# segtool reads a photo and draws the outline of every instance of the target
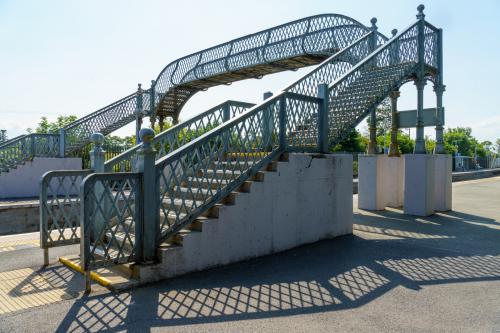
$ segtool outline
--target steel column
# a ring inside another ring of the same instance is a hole
[[[59,157],[65,157],[65,130],[66,129],[63,128],[59,129]]]
[[[270,107],[266,107],[263,111],[262,136],[263,134],[263,145],[268,151],[271,147],[271,144],[273,128],[273,115],[271,111]],[[263,95],[263,99],[264,101],[269,98],[273,96],[272,92],[265,92]]]
[[[437,124],[435,129],[436,133],[436,143],[434,151],[435,154],[445,154],[444,145],[443,133],[444,117],[444,113],[442,97],[445,90],[445,86],[443,83],[443,50],[442,29],[439,29],[437,33],[437,58],[438,74],[434,90],[436,94],[436,116]]]
[[[283,94],[279,101],[279,146],[281,151],[285,151],[287,146],[286,137],[286,105],[286,99],[284,94]]]
[[[400,96],[400,92],[396,90],[391,92],[390,96],[391,102],[391,140],[390,145],[389,152],[388,156],[392,157],[396,157],[400,156],[397,137],[398,131],[397,105],[397,100]]]
[[[150,110],[149,114],[150,118],[151,127],[154,131],[156,119],[155,106],[155,80],[151,80],[150,99]]]
[[[417,48],[418,62],[417,77],[415,81],[415,84],[417,88],[417,109],[416,132],[416,136],[414,152],[416,154],[426,154],[424,137],[423,114],[423,106],[424,108],[423,96],[424,88],[426,84],[424,75],[425,63],[425,16],[423,12],[424,8],[424,4],[417,7],[418,13],[416,17],[419,21],[417,26],[418,30],[417,39]]]
[[[141,84],[138,84],[137,96],[136,101],[135,117],[136,119],[136,130],[135,132],[136,144],[139,144],[140,142],[139,132],[141,128],[142,124],[143,103],[143,98],[142,94],[143,92],[141,86]]]
[[[105,160],[105,152],[102,148],[105,138],[101,133],[95,133],[91,135],[91,142],[93,143],[93,147],[90,152],[90,156],[91,168],[95,173],[101,173],[105,172],[104,166]],[[103,207],[102,211],[97,211],[95,217],[95,226],[96,234],[99,235],[101,230],[103,229],[106,222],[102,212],[107,212],[110,204],[108,200],[103,200]],[[95,196],[98,197],[102,196],[104,188],[101,184],[96,184],[95,189]]]
[[[317,96],[322,99],[318,112],[318,148],[321,153],[328,153],[328,125],[329,103],[329,95],[328,84],[324,83],[318,85],[318,91]]]
[[[159,194],[156,189],[156,181],[155,162],[156,152],[151,143],[155,135],[153,130],[149,128],[143,128],[140,132],[140,136],[143,143],[142,148],[137,151],[136,171],[143,174],[143,181],[142,198],[135,201],[142,203],[143,221],[143,238],[142,253],[144,262],[151,262],[155,260],[156,255],[157,236],[158,238],[160,230],[159,219],[159,211],[157,205]]]

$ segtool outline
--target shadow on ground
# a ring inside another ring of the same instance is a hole
[[[349,309],[368,303],[399,285],[417,291],[423,286],[428,285],[478,281],[500,280],[500,223],[495,220],[459,212],[449,212],[424,218],[406,216],[396,209],[381,212],[371,213],[361,211],[355,214],[355,230],[354,235],[323,241],[282,253],[226,267],[189,275],[143,288],[117,294],[84,297],[76,301],[59,325],[58,331],[121,331],[131,326],[146,332],[152,327],[231,321],[244,319],[263,318]]]

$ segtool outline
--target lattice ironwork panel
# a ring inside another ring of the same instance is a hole
[[[437,56],[438,58],[437,51],[438,53],[437,40],[437,29],[436,29],[428,24],[425,24],[424,29],[424,37],[425,35],[424,44],[424,54],[425,64],[430,66],[436,68],[438,67]]]
[[[200,136],[221,124],[226,120],[242,113],[255,104],[235,101],[227,101],[186,121],[174,126],[155,136],[152,143],[157,152],[156,159],[160,158]],[[137,152],[143,145],[138,145],[104,163],[106,172],[119,171],[131,171],[126,168],[134,164]]]
[[[51,171],[45,174],[42,178],[40,188],[40,242],[41,248],[47,248],[78,243],[80,239],[80,233],[79,229],[81,212],[80,211],[80,185],[84,177],[92,173],[92,170],[76,170],[72,171]]]
[[[65,136],[66,152],[70,152],[87,144],[91,135],[96,132],[99,132],[106,135],[122,127],[135,119],[135,113],[137,106],[137,94],[134,93],[104,108],[74,122],[65,128]]]
[[[161,193],[158,203],[161,225],[161,233],[163,237],[169,237],[195,218],[202,212],[239,186],[246,177],[257,172],[264,164],[272,159],[278,151],[278,140],[279,134],[278,115],[282,101],[278,100],[265,104],[258,110],[250,114],[246,113],[205,136],[203,141],[190,144],[188,149],[181,149],[157,162],[156,168],[157,176],[157,185]],[[265,119],[266,112],[270,117]],[[275,119],[271,124],[269,119]]]
[[[83,268],[87,270],[115,264],[122,264],[139,260],[141,253],[142,221],[142,205],[139,198],[142,198],[142,175],[137,173],[104,173],[100,174],[93,174],[85,178],[81,186],[81,199],[83,215],[81,221],[82,249],[82,255]]]
[[[304,96],[300,99],[286,95],[286,139],[288,149],[292,150],[307,151],[309,150],[314,151],[318,151],[318,115],[320,103],[313,99],[307,100]]]
[[[57,157],[59,154],[59,136],[51,134],[30,134],[28,135],[24,135],[9,141],[0,146],[0,172],[8,172],[9,170],[17,167],[33,157]]]
[[[330,98],[329,111],[329,139],[331,147],[346,137],[353,128],[367,115],[369,111],[383,101],[392,90],[397,89],[402,82],[408,78],[416,69],[418,59],[417,54],[418,45],[417,40],[418,26],[415,24],[380,48],[368,58],[332,86],[329,93]]]
[[[371,52],[369,42],[373,33],[368,33],[349,47],[326,60],[319,66],[312,71],[306,76],[300,79],[284,90],[304,95],[315,96],[317,95],[317,88],[319,84],[324,83],[331,84],[342,75],[352,68],[352,66],[364,58]]]

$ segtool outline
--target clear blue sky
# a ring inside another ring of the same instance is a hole
[[[378,17],[379,30],[389,36],[392,28],[403,29],[415,21],[416,7],[421,2],[426,6],[425,14],[428,21],[444,29],[444,56],[446,92],[444,96],[447,126],[471,126],[475,136],[482,140],[493,140],[500,137],[500,107],[498,102],[500,70],[500,24],[498,20],[500,1],[495,0],[465,1],[355,1],[310,0],[196,1],[68,1],[44,1],[0,0],[0,116],[0,129],[7,129],[10,137],[23,133],[27,127],[35,127],[42,114],[53,120],[60,114],[73,114],[80,117],[135,91],[137,83],[142,82],[147,87],[165,65],[182,56],[238,37],[306,16],[323,13],[338,13],[348,15],[368,25],[372,16]],[[277,91],[303,71],[281,74],[259,80],[246,81],[227,87],[219,87],[200,93],[189,102],[180,116],[185,119],[227,99],[236,99],[256,102],[260,100],[264,91]],[[399,109],[414,109],[416,104],[416,93],[413,85],[405,85],[402,90]],[[436,106],[431,85],[426,86],[426,107]],[[117,132],[121,135],[132,134],[131,127]],[[432,135],[434,130],[427,127],[426,134]]]

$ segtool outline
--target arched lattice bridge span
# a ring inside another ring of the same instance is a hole
[[[300,68],[317,64],[368,33],[370,28],[351,18],[337,14],[324,14],[304,18],[236,39],[184,57],[170,63],[160,73],[150,89],[138,91],[67,126],[65,130],[66,136],[66,152],[71,151],[88,143],[88,139],[93,132],[100,132],[106,135],[134,121],[139,98],[143,115],[161,118],[171,117],[176,121],[185,103],[196,93],[214,86],[231,84],[233,82],[251,78],[260,78],[265,75]],[[343,59],[353,64],[357,63],[360,59]],[[385,36],[377,32],[379,39],[388,40]]]

